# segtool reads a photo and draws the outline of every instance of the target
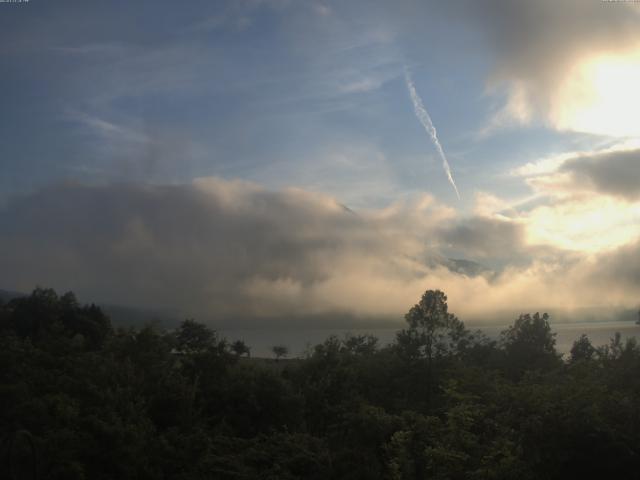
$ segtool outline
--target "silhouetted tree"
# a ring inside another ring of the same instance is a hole
[[[405,316],[405,319],[409,325],[409,329],[400,331],[397,336],[398,344],[409,357],[416,357],[425,358],[429,364],[434,358],[449,354],[456,353],[465,346],[469,339],[469,333],[462,322],[454,315],[448,312],[447,297],[441,290],[428,290],[423,294],[419,303],[413,306]]]
[[[77,345],[82,345],[85,349],[92,350],[100,349],[112,332],[111,322],[98,306],[92,304],[81,306],[72,292],[68,292],[59,297],[53,289],[46,289],[38,287],[29,296],[15,298],[5,307],[5,311],[10,312],[10,326],[17,335],[23,338],[29,337],[33,343],[46,342],[48,337],[64,336],[75,340]]]
[[[246,345],[244,341],[240,340],[237,340],[232,343],[231,343],[230,347],[234,354],[235,354],[239,357],[243,355],[247,355],[248,358],[250,355],[250,348]]]
[[[8,303],[8,308],[11,312],[12,326],[17,335],[23,338],[29,337],[32,342],[37,342],[45,337],[49,331],[53,328],[60,315],[60,304],[58,296],[53,289],[37,287],[29,296],[14,298]]]
[[[205,325],[192,319],[186,319],[180,325],[176,332],[177,347],[180,352],[186,354],[203,353],[215,347],[217,340],[216,332]]]
[[[595,357],[596,350],[591,343],[591,342],[586,334],[582,334],[579,339],[575,340],[572,347],[570,351],[570,361],[575,362],[583,360],[591,360]]]
[[[407,375],[406,386],[407,397],[425,398],[428,406],[432,404],[437,378],[436,363],[440,364],[447,359],[461,352],[468,344],[471,338],[463,323],[454,315],[448,311],[447,296],[441,290],[427,290],[422,296],[419,303],[413,306],[404,317],[410,327],[399,332],[396,337],[398,350],[401,356],[411,362],[424,363],[426,370],[421,378],[418,367],[412,367],[403,375]]]
[[[279,359],[287,356],[289,352],[288,347],[287,347],[283,345],[277,345],[272,347],[272,351],[276,358],[276,360],[280,360]]]
[[[343,345],[343,350],[354,355],[371,355],[375,353],[377,348],[378,340],[374,335],[359,335],[347,334],[342,343]]]
[[[517,378],[526,370],[547,370],[559,365],[560,357],[555,348],[555,335],[552,331],[549,322],[549,316],[546,312],[541,316],[537,311],[533,316],[529,314],[521,314],[513,325],[501,333],[501,339],[506,357],[506,369]]]

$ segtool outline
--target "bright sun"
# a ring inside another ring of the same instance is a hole
[[[592,253],[615,249],[632,241],[640,236],[640,203],[630,203],[619,201],[613,198],[601,196],[584,197],[581,202],[560,202],[553,207],[545,206],[537,208],[527,215],[528,230],[527,237],[529,243],[535,245],[539,244],[552,245],[564,249]]]
[[[552,118],[556,126],[563,129],[622,137],[640,137],[640,50],[623,56],[599,55],[578,63],[572,70],[561,86],[555,99]]]

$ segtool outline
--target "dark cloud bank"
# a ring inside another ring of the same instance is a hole
[[[587,155],[565,162],[561,170],[570,174],[575,185],[593,189],[602,193],[619,197],[629,200],[636,200],[640,198],[640,149],[629,150]]]

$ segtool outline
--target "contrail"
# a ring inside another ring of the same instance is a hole
[[[442,160],[443,167],[449,181],[453,187],[459,200],[461,198],[451,172],[451,170],[444,151],[438,139],[436,130],[430,117],[421,99],[416,90],[408,69],[405,68],[405,79],[414,108],[415,114],[424,128],[431,138]]]

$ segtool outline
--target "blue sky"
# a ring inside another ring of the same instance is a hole
[[[639,173],[635,157],[640,96],[634,82],[640,78],[640,17],[637,6],[573,0],[531,2],[495,0],[461,2],[277,0],[91,2],[30,0],[22,3],[0,4],[0,96],[1,100],[0,199],[6,224],[26,208],[35,220],[54,204],[68,209],[48,211],[48,216],[78,218],[69,231],[83,231],[89,244],[97,242],[81,224],[87,220],[69,213],[79,189],[90,198],[121,194],[124,187],[131,202],[165,204],[168,188],[207,191],[219,212],[228,197],[245,203],[234,226],[251,218],[278,231],[278,219],[300,195],[315,205],[299,228],[312,228],[304,254],[283,271],[243,271],[234,286],[249,295],[240,302],[261,304],[251,289],[261,282],[272,282],[274,311],[295,316],[300,304],[318,303],[317,314],[345,313],[365,317],[372,312],[353,312],[321,278],[334,278],[336,271],[319,273],[309,266],[324,254],[317,247],[337,240],[321,236],[342,224],[325,211],[328,199],[356,211],[368,225],[346,244],[370,245],[369,236],[388,237],[394,248],[380,245],[371,252],[391,251],[388,268],[404,258],[423,259],[403,273],[391,289],[403,290],[408,277],[418,277],[409,290],[414,297],[437,280],[463,292],[471,279],[448,277],[423,258],[437,255],[475,260],[496,272],[477,292],[478,298],[495,298],[477,314],[504,307],[510,275],[539,280],[555,267],[577,278],[591,265],[634,245],[640,233],[638,198],[615,188]],[[24,289],[43,282],[114,302],[135,303],[137,298],[153,304],[155,296],[113,271],[110,281],[123,284],[121,291],[100,284],[71,270],[28,268],[18,260],[38,251],[44,265],[55,254],[35,239],[62,233],[21,223],[22,229],[5,226],[0,241],[6,249],[22,247],[0,278],[6,288]],[[171,224],[154,225],[151,210],[134,203],[125,215],[111,200],[100,208],[110,215],[124,215],[105,236],[114,241],[104,248],[112,252],[128,234],[162,251],[155,229],[172,229]],[[463,199],[458,200],[442,168],[436,149],[415,116],[403,74],[406,67],[435,125]],[[225,306],[222,297],[213,307],[203,300],[217,276],[214,260],[210,269],[190,279],[199,313],[216,309],[251,317],[253,313]],[[626,286],[598,307],[632,308],[636,291]],[[80,270],[93,268],[68,238],[59,237],[60,244]],[[594,285],[582,285],[575,290],[585,294],[563,305],[560,299],[547,301],[553,308],[584,306]],[[409,235],[423,242],[398,251],[394,231],[405,224]],[[513,242],[493,252],[494,234],[509,231]],[[313,283],[329,290],[307,290],[309,280],[290,272],[313,269]],[[397,294],[386,314],[396,314],[407,297]],[[142,279],[157,265],[150,258],[138,270]],[[374,261],[360,258],[355,269],[362,276]],[[269,202],[264,219],[250,212]],[[340,275],[354,257],[336,246],[345,256]],[[191,199],[176,216],[191,216]],[[170,248],[190,248],[186,237]],[[243,251],[250,257],[257,247],[247,245]],[[198,222],[218,221],[205,215]],[[203,245],[217,241],[203,236]]]
[[[432,116],[466,200],[456,207],[466,207],[474,189],[495,187],[495,176],[520,162],[567,147],[574,140],[543,129],[479,137],[501,97],[486,95],[486,80],[491,70],[492,54],[463,22],[446,22],[445,13],[425,14],[422,19],[394,18],[388,4],[297,2],[125,2],[99,6],[85,2],[36,2],[3,6],[0,19],[4,40],[4,74],[0,80],[3,100],[3,194],[38,188],[47,183],[66,180],[179,182],[210,175],[254,180],[271,187],[295,185],[331,192],[346,203],[360,206],[381,205],[410,192],[426,190],[451,203],[455,201],[439,167],[436,153],[414,116],[402,73],[405,65],[411,69],[416,86]],[[504,187],[517,194],[517,186]]]

